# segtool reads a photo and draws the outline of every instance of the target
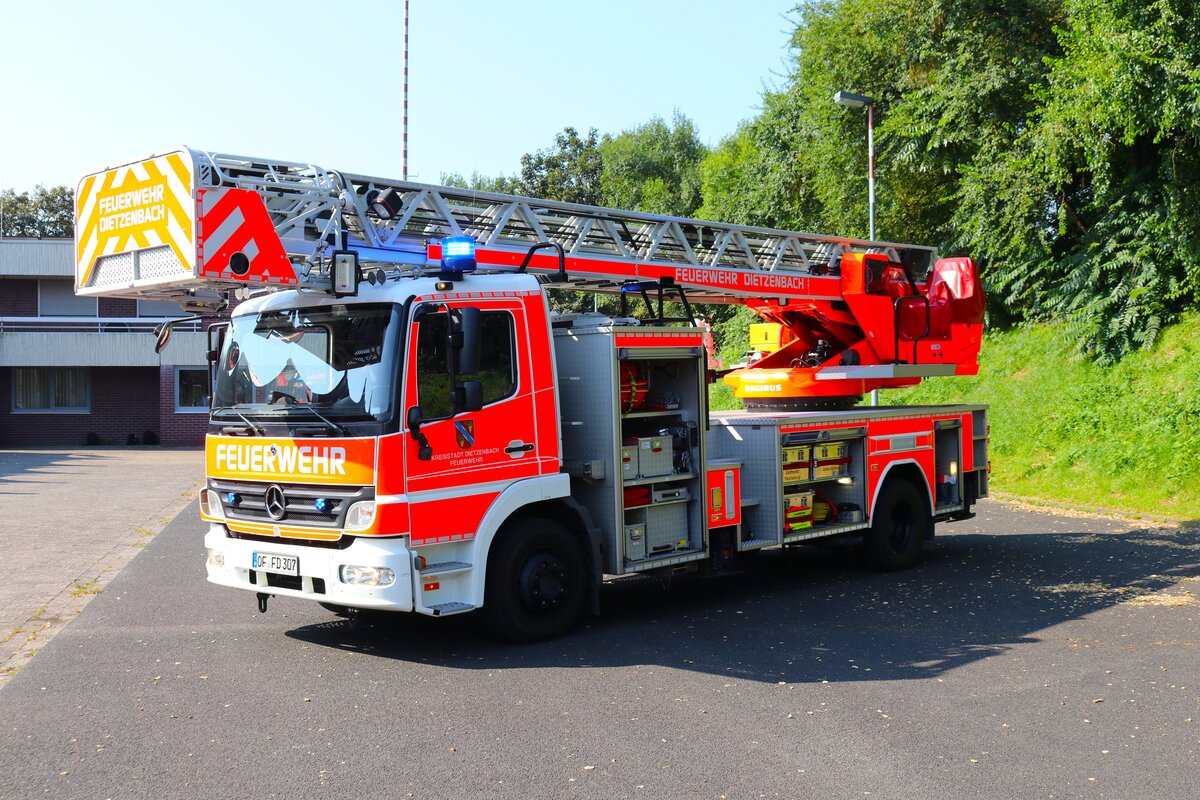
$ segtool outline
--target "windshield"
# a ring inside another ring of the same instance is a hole
[[[325,306],[264,312],[260,315],[233,318],[217,367],[212,417],[235,419],[241,416],[315,423],[384,420],[391,414],[399,327],[394,306],[387,304]]]

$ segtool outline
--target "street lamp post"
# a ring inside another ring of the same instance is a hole
[[[869,97],[838,90],[834,95],[834,103],[841,105],[856,108],[866,107],[868,124],[868,172],[869,194],[869,239],[875,240],[875,163],[873,151],[873,115],[874,99]]]
[[[873,114],[874,100],[870,97],[838,90],[834,95],[833,99],[836,104],[854,108],[866,107],[868,124],[868,173],[869,195],[869,239],[875,241],[875,163],[873,149]],[[871,390],[871,406],[878,406],[878,390]]]

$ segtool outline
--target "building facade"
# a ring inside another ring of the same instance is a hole
[[[73,289],[74,258],[72,240],[0,239],[0,447],[75,446],[90,444],[155,444],[174,446],[202,446],[207,424],[209,380],[206,362],[207,335],[194,324],[181,323],[161,355],[154,352],[156,326],[183,313],[172,303],[75,296]]]

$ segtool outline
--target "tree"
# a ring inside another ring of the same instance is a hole
[[[978,163],[962,196],[969,203],[960,215],[972,246],[991,261],[993,277],[1010,307],[1032,318],[1066,318],[1082,352],[1103,362],[1115,359],[1128,350],[1152,345],[1162,327],[1200,298],[1200,128],[1195,109],[1200,107],[1200,20],[1188,0],[1068,0],[1069,23],[1058,31],[1063,54],[1048,61],[1047,82],[1035,92],[1036,104],[1014,146],[992,167]]]
[[[52,238],[73,236],[74,209],[73,204],[73,191],[64,185],[46,189],[40,184],[31,192],[16,193],[14,189],[6,189],[0,192],[0,237]]]
[[[440,177],[441,185],[466,189],[475,191],[508,194],[515,193],[517,181],[516,177],[492,177],[483,175],[478,172],[473,172],[469,179],[458,173],[443,173]]]
[[[520,176],[512,187],[513,193],[529,196],[590,205],[602,204],[601,174],[603,167],[596,128],[590,129],[586,138],[581,138],[575,128],[567,127],[556,135],[554,146],[522,155]]]
[[[691,120],[676,110],[669,125],[660,117],[654,117],[649,122],[615,136],[605,135],[599,144],[602,161],[601,183],[604,204],[613,207],[683,217],[693,216],[701,201],[700,165],[707,151],[700,139]]]

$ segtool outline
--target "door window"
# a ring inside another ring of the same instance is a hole
[[[456,376],[459,381],[476,380],[481,381],[484,406],[501,401],[515,394],[518,384],[515,351],[514,317],[508,311],[482,311],[480,318],[480,353],[479,370],[476,374]],[[416,364],[418,401],[423,419],[430,420],[448,417],[452,412],[451,388],[447,366],[447,313],[441,312],[424,316],[420,321],[417,338]]]

